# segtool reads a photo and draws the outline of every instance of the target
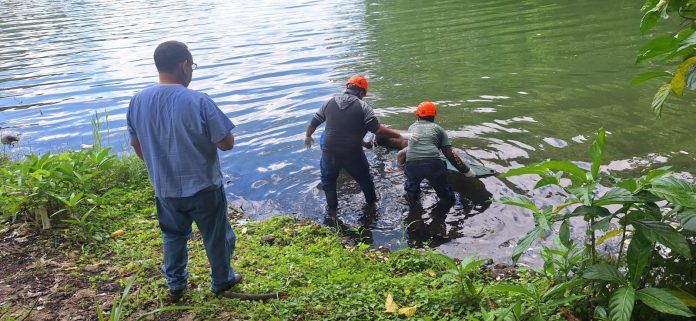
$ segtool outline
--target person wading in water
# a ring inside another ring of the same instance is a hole
[[[409,202],[415,201],[419,198],[420,190],[420,183],[426,178],[442,202],[451,206],[457,200],[447,181],[447,166],[443,154],[457,169],[467,177],[476,177],[475,173],[452,151],[450,142],[445,130],[434,122],[437,112],[436,105],[428,100],[419,104],[415,113],[417,120],[409,127],[408,131],[411,135],[408,141],[408,146],[397,154],[400,164],[405,161],[404,170],[406,178],[405,189]]]
[[[367,159],[363,151],[363,138],[368,131],[373,133],[379,137],[392,138],[398,138],[405,137],[397,131],[387,128],[380,124],[371,106],[362,100],[367,95],[368,83],[365,77],[361,75],[354,75],[346,82],[346,89],[344,93],[335,95],[323,104],[313,117],[307,126],[304,144],[309,150],[314,142],[312,135],[320,124],[326,122],[325,133],[320,163],[321,175],[321,185],[326,197],[327,207],[331,209],[337,209],[338,201],[336,189],[336,181],[341,169],[345,169],[359,185],[365,197],[366,203],[371,204],[376,202],[377,198],[372,177]]]

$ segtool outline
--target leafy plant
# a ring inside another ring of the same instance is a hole
[[[694,89],[694,63],[696,63],[696,34],[693,34],[696,30],[696,2],[689,0],[647,0],[641,11],[643,15],[640,25],[640,32],[645,34],[652,30],[659,20],[665,20],[676,15],[683,20],[677,30],[667,35],[656,37],[641,47],[637,56],[636,63],[640,63],[644,61],[660,59],[665,62],[680,61],[673,72],[663,71],[650,71],[639,74],[631,81],[631,85],[637,85],[649,80],[659,78],[666,78],[670,80],[659,87],[652,102],[652,108],[656,115],[661,116],[663,105],[670,92],[677,96],[682,96],[686,86]]]
[[[465,299],[478,297],[483,289],[483,286],[478,291],[474,283],[474,275],[480,268],[480,267],[486,260],[477,259],[475,256],[467,256],[458,263],[446,256],[441,255],[442,260],[450,267],[441,278],[444,282],[453,282],[457,284],[458,294]]]
[[[514,284],[500,284],[492,286],[489,290],[505,292],[509,294],[518,294],[534,303],[526,309],[519,309],[518,313],[513,313],[516,319],[521,319],[526,316],[530,316],[530,320],[546,320],[544,316],[554,314],[558,307],[567,304],[587,298],[585,294],[572,294],[570,293],[588,282],[582,279],[572,279],[572,280],[557,284],[546,288],[538,286],[532,283],[526,284],[525,286]]]
[[[500,202],[525,208],[531,211],[535,219],[535,227],[520,240],[513,252],[514,262],[544,233],[557,232],[556,251],[542,246],[541,253],[545,260],[545,272],[550,275],[554,283],[569,280],[557,285],[578,281],[579,277],[594,281],[589,294],[597,304],[607,307],[609,320],[630,320],[635,302],[639,301],[646,306],[660,313],[689,317],[694,316],[683,302],[667,290],[662,277],[646,278],[646,272],[668,275],[676,270],[661,268],[652,268],[651,263],[663,256],[656,250],[658,246],[668,249],[673,265],[693,264],[691,248],[692,244],[687,238],[695,233],[693,221],[696,210],[696,187],[688,181],[672,177],[668,168],[655,169],[636,179],[613,179],[615,184],[602,194],[597,189],[604,178],[600,168],[604,153],[605,131],[600,129],[590,149],[592,160],[589,170],[584,170],[574,163],[559,161],[547,161],[525,167],[510,170],[504,176],[527,174],[536,174],[542,177],[534,188],[553,184],[568,193],[567,201],[557,206],[540,209],[526,197],[501,198]],[[583,254],[571,249],[573,244],[569,236],[569,220],[573,217],[582,217],[588,224]],[[598,247],[605,239],[620,235],[621,239],[616,256],[609,255],[605,258],[598,255]],[[544,303],[533,289],[511,288],[507,288],[536,298],[537,307]],[[612,223],[618,224],[619,229],[608,231]],[[597,238],[597,231],[604,231],[604,236]],[[624,251],[624,243],[630,244]]]
[[[107,176],[108,172],[114,168],[116,157],[110,154],[110,148],[102,148],[98,116],[94,117],[93,123],[95,145],[91,148],[55,154],[48,152],[42,155],[28,154],[25,161],[14,162],[2,164],[0,168],[0,179],[3,183],[0,193],[4,201],[0,206],[0,212],[5,216],[13,215],[21,211],[34,214],[36,223],[44,229],[50,229],[52,225],[51,216],[68,216],[62,221],[81,228],[84,236],[89,236],[92,227],[88,219],[94,210],[93,200],[101,194],[107,195],[112,188],[101,181],[100,177]]]

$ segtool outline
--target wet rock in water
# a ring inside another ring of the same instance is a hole
[[[0,142],[4,145],[8,145],[13,146],[18,142],[20,141],[20,135],[18,134],[3,134],[0,138]]]

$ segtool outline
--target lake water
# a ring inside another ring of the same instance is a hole
[[[439,106],[437,121],[448,131],[454,146],[499,171],[550,158],[587,161],[589,145],[599,127],[607,129],[607,169],[618,175],[636,174],[643,169],[668,164],[681,173],[691,170],[696,144],[691,136],[693,103],[689,92],[684,99],[670,99],[662,120],[656,120],[649,107],[657,83],[630,89],[629,79],[650,67],[633,65],[636,52],[645,39],[638,31],[640,4],[633,1],[452,1],[285,1],[41,1],[1,0],[0,9],[0,132],[22,134],[22,142],[4,151],[17,154],[79,148],[92,142],[90,119],[97,113],[102,117],[104,141],[118,152],[127,151],[125,117],[130,96],[158,80],[151,54],[158,43],[172,39],[187,42],[199,67],[189,88],[208,93],[237,125],[235,150],[221,155],[229,199],[253,219],[282,214],[296,214],[340,227],[366,241],[394,248],[427,240],[445,254],[460,257],[472,252],[499,260],[507,260],[515,243],[532,225],[532,219],[523,211],[487,202],[488,198],[524,194],[533,196],[540,205],[556,203],[562,197],[554,190],[529,191],[535,182],[527,178],[469,180],[454,182],[462,197],[462,205],[440,214],[431,191],[426,190],[421,208],[410,209],[402,198],[403,176],[394,163],[394,153],[381,149],[367,152],[381,197],[377,210],[363,209],[363,199],[355,184],[347,179],[339,190],[341,206],[337,217],[325,215],[319,183],[319,149],[305,151],[302,142],[307,121],[330,95],[341,92],[346,79],[354,73],[364,73],[370,81],[369,100],[385,125],[404,130],[413,122],[415,106],[422,100],[434,100]]]

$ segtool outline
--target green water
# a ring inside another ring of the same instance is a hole
[[[612,160],[649,159],[656,153],[675,160],[671,163],[679,170],[690,171],[692,158],[678,151],[696,152],[696,145],[691,139],[693,93],[687,93],[685,99],[670,99],[667,113],[657,121],[649,106],[658,82],[632,89],[627,84],[634,75],[655,66],[634,64],[636,51],[646,40],[638,30],[640,4],[632,1],[593,1],[571,2],[545,1],[439,1],[433,6],[429,2],[371,1],[366,4],[365,24],[369,39],[361,45],[372,75],[378,78],[372,83],[379,107],[413,107],[423,100],[439,101],[440,110],[437,121],[451,131],[455,144],[506,167],[516,163],[526,164],[548,158],[586,160],[588,145],[597,129],[603,127],[612,134],[607,137],[608,158]],[[396,127],[405,128],[413,119],[408,113],[400,113],[384,119]],[[580,134],[588,140],[585,144],[574,140]]]

